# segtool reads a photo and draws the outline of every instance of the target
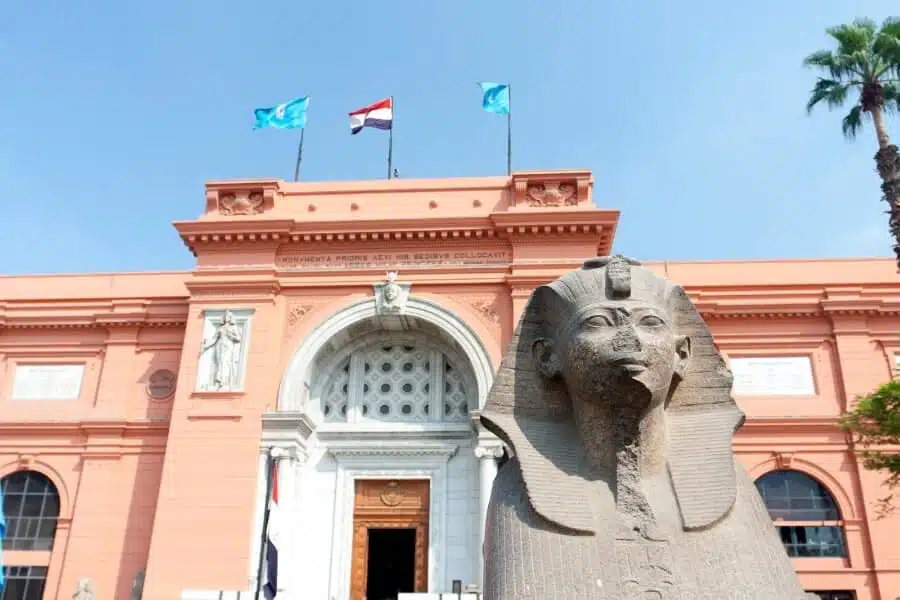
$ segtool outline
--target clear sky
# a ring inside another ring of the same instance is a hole
[[[839,113],[805,114],[805,101],[816,76],[800,66],[804,55],[829,44],[823,29],[863,15],[880,20],[897,9],[896,0],[716,1],[486,0],[358,0],[241,2],[236,0],[38,0],[5,3],[0,23],[0,273],[189,269],[194,263],[170,222],[198,217],[204,206],[203,182],[223,178],[292,177],[297,132],[252,130],[252,110],[311,94],[302,178],[318,180],[383,178],[387,134],[372,130],[350,137],[346,113],[389,95],[395,95],[394,164],[405,178],[505,174],[505,119],[481,111],[477,79],[512,83],[514,170],[588,168],[594,172],[596,204],[623,210],[615,250],[642,259],[786,258],[890,255],[887,222],[872,158],[877,146],[869,127],[853,145],[842,140]],[[889,130],[900,138],[896,120]]]

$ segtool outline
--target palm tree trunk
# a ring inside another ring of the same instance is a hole
[[[878,140],[879,149],[875,156],[877,170],[882,180],[883,201],[888,202],[889,226],[894,242],[893,248],[898,262],[898,270],[900,270],[900,153],[897,146],[891,143],[885,125],[881,106],[876,106],[871,112]]]
[[[890,145],[890,141],[884,120],[883,109],[879,104],[870,110],[872,116],[876,133],[879,149],[883,149]]]

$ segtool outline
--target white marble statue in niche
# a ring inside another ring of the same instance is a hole
[[[77,584],[76,590],[72,597],[73,600],[95,600],[96,596],[93,581],[89,578],[80,578]]]
[[[247,318],[236,319],[233,310],[226,310],[217,323],[215,318],[207,322],[214,327],[211,338],[204,339],[200,354],[201,362],[199,388],[205,391],[237,391],[242,387],[243,349],[246,344],[246,330]]]

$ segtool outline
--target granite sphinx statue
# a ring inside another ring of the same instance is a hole
[[[512,449],[512,457],[499,469],[489,506],[485,536],[484,600],[799,600],[814,597],[804,593],[754,484],[733,457],[733,435],[745,418],[731,397],[732,376],[715,347],[705,323],[682,288],[639,266],[638,262],[618,256],[597,258],[534,292],[507,351],[480,419]]]

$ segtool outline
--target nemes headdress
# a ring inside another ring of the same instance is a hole
[[[537,513],[559,526],[576,532],[595,533],[599,524],[595,498],[588,496],[590,474],[574,427],[571,402],[563,381],[541,377],[534,364],[532,348],[537,338],[556,339],[576,314],[602,301],[632,299],[650,302],[667,310],[675,334],[691,338],[691,357],[682,378],[675,385],[666,407],[669,432],[668,465],[685,529],[701,529],[715,523],[728,513],[735,500],[736,484],[732,446],[733,433],[743,424],[744,417],[731,396],[732,376],[714,344],[706,324],[683,289],[624,256],[594,258],[555,281],[535,290],[510,342],[481,417],[485,426],[509,444],[518,458],[529,499]],[[615,503],[610,490],[607,505],[614,508]]]

